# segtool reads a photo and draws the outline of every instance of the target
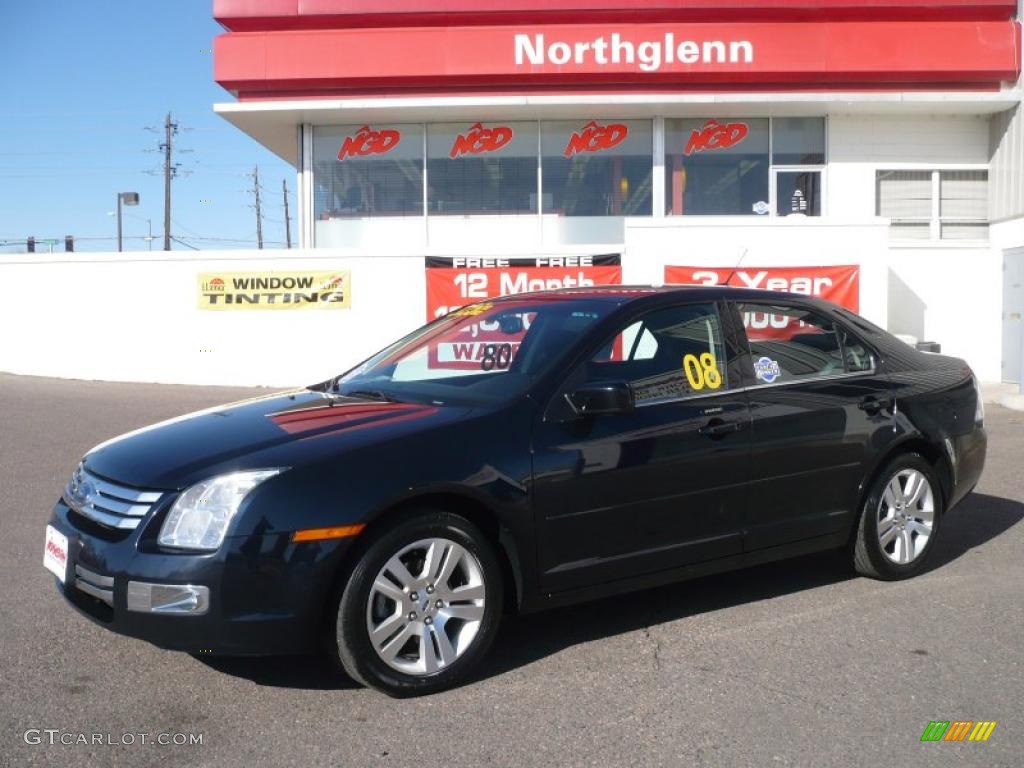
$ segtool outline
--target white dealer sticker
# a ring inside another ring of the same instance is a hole
[[[778,362],[767,357],[762,357],[754,362],[754,369],[756,378],[767,383],[772,383],[782,375]]]
[[[52,527],[48,525],[46,529],[43,564],[45,568],[53,573],[63,583],[65,582],[68,556],[68,538]]]

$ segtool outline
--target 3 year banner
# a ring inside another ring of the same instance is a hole
[[[859,312],[859,266],[853,265],[803,267],[749,267],[734,269],[730,267],[702,267],[669,265],[665,267],[665,283],[695,285],[719,285],[728,280],[730,286],[789,292],[817,297],[840,305],[854,312]]]

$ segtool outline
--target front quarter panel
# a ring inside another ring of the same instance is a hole
[[[235,522],[234,535],[288,533],[298,530],[376,523],[394,507],[436,494],[456,495],[472,500],[492,511],[515,540],[520,552],[532,552],[529,492],[532,470],[529,443],[530,430],[535,409],[531,400],[524,398],[502,409],[454,412],[416,429],[398,431],[353,446],[351,439],[333,446],[328,435],[293,444],[279,456],[275,450],[260,460],[264,465],[295,464],[286,472],[264,483],[251,494]]]

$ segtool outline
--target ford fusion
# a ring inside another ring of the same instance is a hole
[[[918,352],[844,308],[793,294],[715,287],[608,287],[520,295],[465,306],[409,335],[346,373],[313,386],[194,413],[124,435],[92,449],[74,471],[46,529],[44,561],[66,601],[103,627],[171,649],[229,655],[281,654],[323,649],[354,679],[395,696],[434,692],[464,680],[485,656],[505,611],[528,612],[820,550],[842,551],[859,574],[884,580],[910,577],[925,568],[948,511],[976,486],[987,452],[981,400],[973,373],[962,360]]]

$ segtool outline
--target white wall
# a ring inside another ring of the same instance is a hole
[[[826,215],[852,219],[875,216],[875,178],[877,169],[931,169],[972,165],[987,167],[989,160],[989,125],[987,116],[930,115],[882,116],[858,115],[831,115],[828,122],[828,166],[826,184]]]
[[[996,247],[994,231],[991,243],[905,242],[890,245],[886,258],[888,266],[888,316],[886,326],[891,331],[941,343],[943,352],[968,359],[982,380],[996,381],[1000,378],[1001,336],[1001,251]],[[835,115],[829,117],[826,211],[830,217],[874,217],[876,172],[882,169],[988,168],[989,158],[989,115]]]
[[[0,371],[72,378],[181,383],[285,386],[314,383],[344,370],[425,321],[425,276],[421,257],[337,257],[328,252],[232,252],[175,253],[169,258],[164,254],[19,254],[0,257],[0,282],[5,288],[0,308]],[[348,310],[200,311],[197,307],[198,272],[251,270],[263,271],[297,269],[352,270],[352,308]]]
[[[318,381],[345,369],[425,321],[425,281],[422,251],[326,250],[299,251],[97,254],[8,254],[0,258],[0,284],[5,288],[0,307],[0,371],[63,377],[189,383],[292,385]],[[889,330],[940,342],[944,351],[967,359],[983,381],[996,381],[1000,376],[1002,249],[1024,245],[1024,219],[992,225],[990,244],[889,244],[886,223],[874,216],[875,174],[879,168],[985,167],[988,160],[988,118],[971,116],[837,116],[829,117],[826,216],[818,219],[735,217],[626,219],[623,271],[626,283],[659,283],[667,263],[733,266],[745,247],[744,266],[861,264],[861,313]],[[197,272],[282,269],[349,269],[353,275],[351,310],[201,312],[196,307]],[[489,231],[447,234],[448,252],[481,255],[528,251],[527,240]],[[610,252],[622,246],[604,245],[549,248],[553,254]],[[397,245],[384,233],[375,239],[391,249]]]

